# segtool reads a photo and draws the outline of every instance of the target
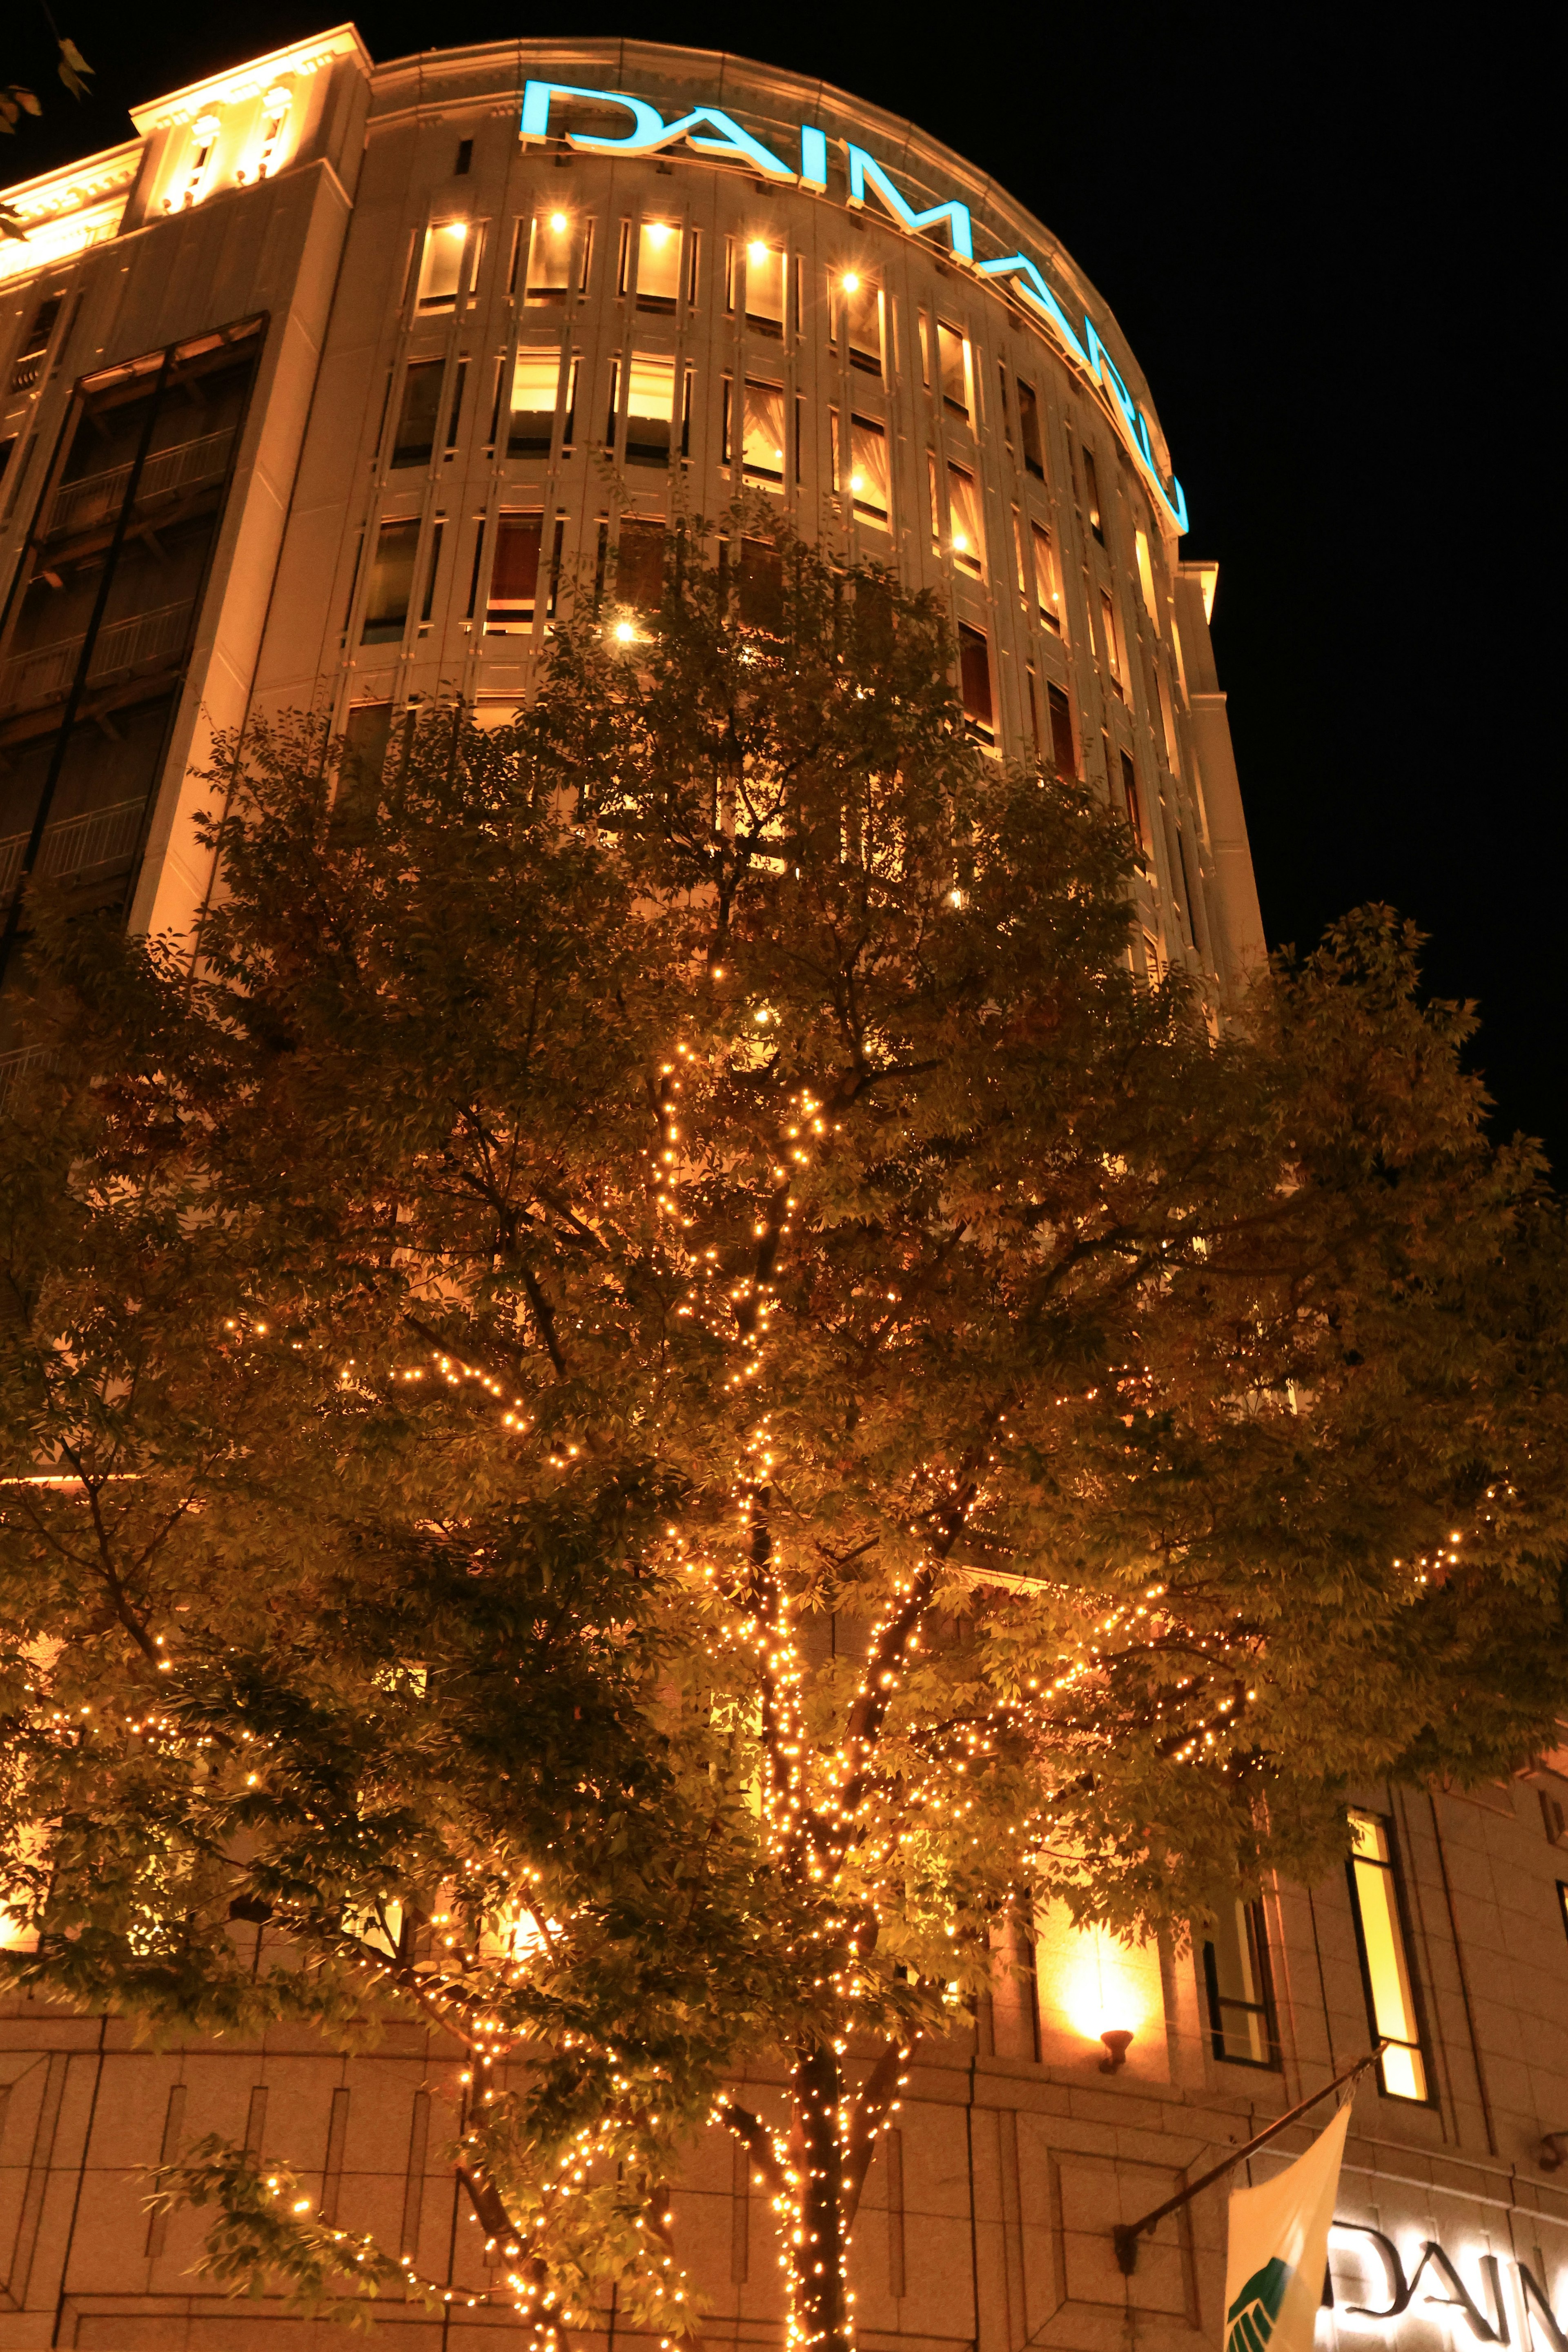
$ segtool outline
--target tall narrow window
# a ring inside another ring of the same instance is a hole
[[[1106,542],[1096,462],[1092,452],[1086,444],[1081,447],[1089,527],[1096,540],[1102,545]]]
[[[439,517],[434,523],[427,562],[425,591],[420,615],[421,623],[427,623],[431,620],[440,559],[444,523]]]
[[[1101,613],[1107,667],[1113,688],[1120,698],[1125,698],[1125,692],[1119,627],[1113,599],[1109,592],[1102,589],[1100,593]]]
[[[616,446],[618,418],[621,373],[621,364],[618,359],[612,359],[609,365],[608,397],[605,440],[605,452],[613,457]]]
[[[1372,2032],[1388,2042],[1380,2060],[1381,2086],[1387,2095],[1423,2102],[1429,2096],[1395,1874],[1390,1825],[1383,1817],[1357,1811],[1349,1815],[1353,1848],[1347,1868]]]
[[[403,394],[391,459],[393,468],[428,465],[432,457],[437,427],[445,362],[437,358],[411,362],[405,370]]]
[[[389,643],[402,639],[411,598],[420,527],[417,520],[384,522],[380,527],[366,598],[362,640],[365,644]]]
[[[1140,583],[1146,609],[1152,620],[1158,622],[1156,593],[1149,543],[1146,534],[1141,527],[1135,530],[1135,556]]]
[[[503,513],[498,518],[485,621],[485,634],[523,633],[531,629],[536,609],[543,517],[537,513]]]
[[[1010,408],[1007,394],[1007,377],[1005,364],[999,360],[997,365],[998,404],[1001,424],[1005,445],[1010,451],[1014,446]]]
[[[964,720],[968,730],[988,744],[994,739],[994,707],[988,646],[984,633],[961,623],[958,633],[959,638],[961,698]]]
[[[922,310],[918,316],[918,331],[921,357],[922,385],[929,390],[931,381],[931,322],[927,313]]]
[[[1042,620],[1059,634],[1061,629],[1060,586],[1053,541],[1047,528],[1034,520],[1029,527],[1033,558],[1033,583],[1037,608]]]
[[[561,350],[552,344],[532,348],[520,347],[513,364],[507,448],[508,457],[547,456],[551,448],[561,371]]]
[[[446,444],[446,454],[449,458],[458,443],[463,401],[468,364],[468,357],[459,357],[455,370],[453,393]]]
[[[626,456],[630,462],[667,465],[670,452],[675,392],[675,365],[672,358],[635,353],[630,363],[627,396]]]
[[[942,517],[941,505],[937,461],[934,452],[927,451],[927,477],[932,553],[940,552]]]
[[[785,396],[782,386],[747,379],[744,387],[745,406],[742,464],[744,479],[770,488],[782,488],[785,473]]]
[[[1077,775],[1077,761],[1070,707],[1066,691],[1053,684],[1047,684],[1047,698],[1052,762],[1057,773],[1064,778]]]
[[[1123,799],[1127,822],[1136,842],[1142,847],[1146,845],[1135,764],[1131,755],[1124,751],[1119,754]]]
[[[1024,463],[1027,472],[1043,480],[1045,477],[1043,446],[1037,395],[1034,388],[1021,378],[1016,379],[1016,384]]]
[[[569,290],[572,247],[572,225],[570,215],[561,209],[534,217],[531,228],[524,299],[528,305],[560,305],[564,303]]]
[[[661,519],[626,518],[621,524],[616,561],[616,595],[619,602],[644,613],[657,613],[662,596],[665,526]]]
[[[855,514],[861,518],[884,526],[888,523],[889,499],[888,446],[885,428],[881,423],[852,415],[850,421],[850,489]]]
[[[856,269],[848,269],[829,279],[829,313],[831,340],[844,341],[851,366],[882,376],[885,338],[885,301],[882,289]]]
[[[782,335],[784,322],[786,273],[784,250],[762,240],[751,240],[746,248],[745,284],[745,320],[749,330],[774,336]]]
[[[639,230],[636,289],[637,309],[663,315],[674,314],[681,281],[682,234],[679,227],[664,220],[650,219],[642,221]]]
[[[462,221],[430,226],[426,231],[417,288],[416,309],[423,314],[454,308],[461,282],[463,255],[468,226]]]
[[[1261,1904],[1237,1901],[1226,1905],[1204,1949],[1204,1966],[1214,2055],[1219,2060],[1267,2067],[1278,2066],[1279,2057],[1265,1920]]]
[[[939,368],[943,407],[949,415],[969,421],[973,413],[973,400],[972,348],[967,338],[958,330],[939,321],[937,328]]]
[[[948,470],[951,541],[954,562],[975,577],[984,577],[984,541],[981,493],[974,477],[964,469],[950,465]]]

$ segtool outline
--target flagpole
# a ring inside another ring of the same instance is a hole
[[[1118,2264],[1124,2274],[1132,2275],[1136,2267],[1139,2237],[1300,2119],[1325,2097],[1356,2078],[1377,2061],[1387,2043],[1381,2038],[1375,2047],[1343,2073],[1294,2107],[1187,2187],[1134,2221],[1117,2225],[1111,2233]]]

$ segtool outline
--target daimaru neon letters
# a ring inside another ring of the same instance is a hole
[[[860,210],[872,195],[902,229],[912,235],[945,228],[953,258],[983,278],[1005,279],[1026,308],[1044,321],[1071,362],[1105,390],[1130,450],[1177,534],[1189,527],[1184,498],[1178,479],[1162,480],[1155,464],[1149,426],[1090,319],[1084,317],[1081,335],[1076,331],[1036,260],[1022,252],[980,260],[974,255],[973,224],[968,206],[953,199],[917,212],[874,158],[852,141],[837,142],[846,156],[849,206]],[[668,123],[652,103],[628,93],[531,79],[524,85],[520,135],[524,143],[549,138],[555,100],[624,110],[632,120],[623,134],[566,130],[566,144],[585,152],[632,157],[653,155],[682,142],[697,152],[742,165],[773,184],[826,193],[829,139],[816,125],[800,126],[798,168],[784,161],[725,111],[703,104]]]

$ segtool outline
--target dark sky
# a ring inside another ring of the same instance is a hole
[[[1546,225],[1555,213],[1549,68],[1535,42],[1544,18],[1505,1],[1463,25],[1413,6],[1159,5],[1138,0],[1023,10],[799,5],[756,14],[675,0],[645,16],[615,0],[588,14],[534,15],[489,0],[370,0],[354,20],[374,57],[560,28],[743,48],[909,115],[999,178],[1058,234],[1113,308],[1146,370],[1190,507],[1189,552],[1220,562],[1216,627],[1269,941],[1310,943],[1338,911],[1368,899],[1389,899],[1431,934],[1426,967],[1435,993],[1478,998],[1484,1024],[1475,1056],[1498,1098],[1497,1129],[1537,1133],[1568,1168],[1563,1078],[1568,951],[1554,910],[1564,879],[1560,739],[1548,690],[1562,671],[1562,400],[1542,352],[1553,301]],[[129,136],[124,106],[322,26],[326,8],[167,0],[154,10],[69,0],[58,16],[97,70],[97,97],[79,108],[53,83],[51,43],[37,0],[20,0],[0,41],[0,81],[29,78],[47,98],[47,117],[5,144],[0,175],[16,178]]]

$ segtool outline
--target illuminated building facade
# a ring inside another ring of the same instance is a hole
[[[0,242],[0,891],[8,921],[30,872],[144,929],[189,932],[214,881],[190,825],[207,742],[250,712],[313,708],[373,759],[410,706],[460,695],[483,721],[525,698],[552,623],[584,596],[631,625],[655,598],[667,532],[700,522],[744,577],[763,561],[747,499],[847,557],[873,557],[949,600],[966,723],[985,745],[1081,775],[1125,815],[1138,841],[1136,957],[1186,967],[1218,1010],[1263,950],[1244,821],[1208,629],[1215,567],[1182,557],[1185,507],[1142,375],[1103,300],[1039,222],[921,131],[818,84],[735,59],[614,41],[515,42],[374,67],[347,26],[139,110],[134,142],[4,194],[26,234]],[[916,2066],[899,2129],[872,2169],[853,2261],[868,2352],[1212,2346],[1221,2325],[1223,2193],[1161,2226],[1129,2278],[1112,2260],[1110,2226],[1136,2217],[1386,2034],[1381,2076],[1360,2092],[1324,2341],[1426,2352],[1444,2336],[1568,2352],[1568,2202],[1552,2136],[1568,2118],[1568,1754],[1478,1798],[1367,1790],[1347,1872],[1320,1888],[1275,1887],[1194,1950],[1123,1952],[1040,1921],[1032,1969],[999,1978],[973,2030]],[[231,2308],[187,2276],[197,2221],[148,2222],[134,2172],[216,2129],[315,2171],[323,2209],[462,2286],[461,2318],[389,2313],[396,2345],[446,2351],[515,2325],[466,2305],[488,2274],[437,2154],[460,2099],[456,2055],[407,2025],[372,2057],[340,2059],[304,2039],[148,2053],[120,2028],[15,2005],[0,2029],[0,2345],[194,2352],[306,2338],[273,2305]],[[714,2135],[676,2197],[678,2237],[727,2344],[778,2341],[776,2276],[765,2211],[736,2149]],[[1110,2074],[1103,2032],[1132,2038]]]

